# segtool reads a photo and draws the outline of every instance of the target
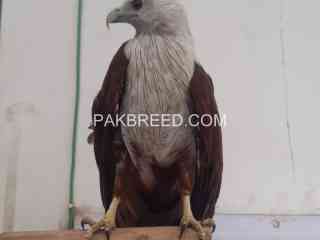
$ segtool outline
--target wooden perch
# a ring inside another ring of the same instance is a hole
[[[111,236],[111,240],[178,240],[179,232],[179,228],[175,227],[154,227],[152,228],[119,228],[112,232]],[[88,240],[85,236],[85,232],[77,231],[57,231],[53,232],[32,232],[10,233],[0,234],[0,240]],[[196,234],[193,230],[187,229],[184,234],[182,238],[184,240],[199,240]],[[104,233],[99,233],[94,236],[91,240],[106,240],[106,237]],[[211,239],[211,233],[207,232],[207,240]]]

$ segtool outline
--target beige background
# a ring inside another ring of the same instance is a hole
[[[186,0],[185,4],[189,12],[192,30],[195,37],[198,58],[214,79],[216,95],[221,109],[228,116],[228,124],[224,131],[225,155],[225,169],[222,192],[217,212],[230,214],[303,215],[316,215],[320,213],[320,157],[318,143],[320,115],[318,110],[320,101],[320,84],[319,59],[320,53],[319,0],[254,0],[196,1]],[[4,0],[0,52],[0,232],[6,230],[56,229],[64,227],[67,221],[68,191],[74,93],[75,89],[75,45],[77,0],[30,0]],[[92,148],[86,144],[87,129],[90,119],[90,107],[92,100],[100,86],[111,58],[121,43],[134,35],[133,29],[125,25],[113,25],[111,32],[105,29],[105,15],[119,4],[118,0],[84,1],[80,115],[76,177],[76,202],[80,215],[101,210],[97,173]]]

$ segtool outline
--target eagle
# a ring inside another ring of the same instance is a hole
[[[126,23],[132,25],[136,31],[135,36],[123,44],[112,59],[101,88],[93,102],[92,109],[92,132],[89,139],[93,142],[96,161],[98,168],[102,201],[106,212],[104,218],[89,228],[89,236],[103,229],[108,236],[117,227],[162,226],[180,226],[180,237],[188,227],[197,232],[200,240],[205,238],[204,226],[216,227],[213,220],[217,200],[220,192],[223,167],[222,133],[220,124],[209,124],[209,118],[201,124],[194,124],[196,119],[201,119],[202,116],[219,116],[212,80],[201,65],[196,59],[193,40],[186,12],[182,4],[177,0],[127,0],[120,7],[113,10],[107,17],[107,25],[114,23]],[[180,115],[184,121],[192,116],[199,116],[188,123],[172,126],[149,126],[145,124],[140,126],[116,125],[97,120],[96,115],[111,116],[113,120],[120,114],[127,115],[142,114],[149,116],[153,114]]]

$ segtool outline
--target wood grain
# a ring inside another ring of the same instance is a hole
[[[175,227],[154,227],[152,228],[119,228],[112,232],[111,240],[171,240],[178,239],[179,233],[179,228]],[[88,240],[85,236],[85,232],[79,231],[53,231],[51,232],[27,232],[9,233],[5,233],[0,235],[0,240],[64,240]],[[182,240],[198,240],[197,234],[193,230],[187,229],[184,234]],[[106,240],[106,237],[104,233],[99,233],[93,236],[91,240]],[[211,234],[208,231],[207,238],[208,240],[211,238]]]

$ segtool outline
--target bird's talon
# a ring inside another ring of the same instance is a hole
[[[107,240],[110,240],[112,231],[115,229],[115,225],[113,224],[107,224],[106,222],[106,228],[105,226],[104,230]]]
[[[180,226],[180,230],[179,239],[181,240],[186,229],[187,229],[187,225],[182,223]]]
[[[109,229],[105,229],[105,233],[106,237],[107,240],[110,240],[110,230]]]
[[[86,231],[86,229],[85,224],[81,223],[81,229],[82,231]]]
[[[85,236],[86,239],[90,239],[93,235],[93,233],[89,230],[87,234]]]
[[[211,230],[211,232],[215,232],[216,226],[214,219],[210,218],[208,219],[206,219],[201,222],[201,225],[206,228],[210,228]]]
[[[180,234],[179,239],[181,239],[184,232],[188,227],[191,228],[198,234],[199,240],[205,240],[205,236],[206,236],[205,232],[201,224],[192,217],[183,217],[180,224]]]
[[[87,225],[91,226],[91,227],[95,225],[96,223],[94,220],[89,217],[84,217],[81,221],[81,225],[82,231],[86,231],[86,227]]]
[[[86,238],[89,239],[91,239],[94,234],[101,230],[105,232],[107,239],[110,240],[110,237],[111,233],[115,228],[115,224],[111,221],[107,219],[104,219],[98,222],[93,225],[91,225],[91,230],[90,228],[87,234],[86,233]]]

